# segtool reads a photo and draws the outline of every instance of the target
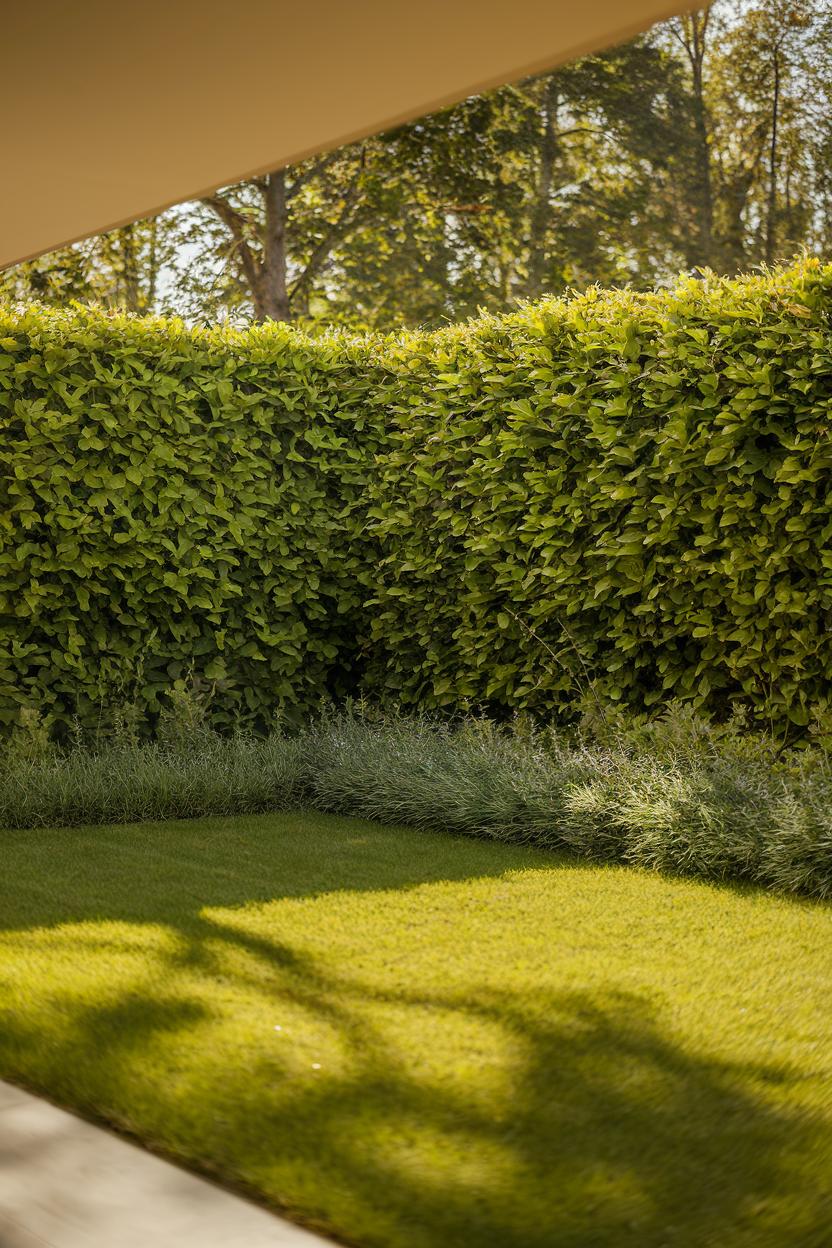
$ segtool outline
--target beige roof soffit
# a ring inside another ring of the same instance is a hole
[[[3,15],[3,69],[0,78],[0,160],[5,192],[0,201],[0,268],[160,211],[166,207],[413,119],[485,89],[526,76],[618,42],[691,5],[681,0],[420,0],[412,5],[395,0],[235,0],[145,0],[137,5],[111,0],[33,0],[15,4]]]

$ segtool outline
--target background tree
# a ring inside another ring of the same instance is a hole
[[[311,289],[327,265],[333,249],[347,240],[362,212],[371,208],[374,170],[368,167],[378,145],[364,144],[325,155],[289,171],[282,169],[202,199],[188,220],[188,237],[203,248],[203,254],[219,260],[218,272],[223,280],[222,296],[230,305],[248,303],[255,319],[287,321],[306,313]],[[220,226],[206,218],[206,209]]]
[[[141,313],[154,309],[158,301],[160,276],[164,268],[172,262],[176,241],[163,217],[128,225],[0,272],[0,297],[11,301],[30,300],[59,305],[73,300]]]
[[[640,38],[537,78],[483,94],[409,126],[234,187],[0,275],[0,296],[60,302],[73,298],[141,312],[157,309],[198,321],[268,319],[363,326],[433,325],[594,282],[647,287],[670,280],[678,270],[705,267],[729,273],[790,256],[803,247],[822,252],[832,246],[832,0],[717,0],[706,9],[662,23]]]
[[[818,39],[824,16],[823,8],[807,0],[770,0],[757,6],[723,1],[702,12],[681,17],[667,24],[666,35],[680,47],[689,103],[681,115],[673,216],[687,228],[681,250],[688,267],[696,265],[731,272],[792,254],[804,244],[816,244],[817,198],[828,156],[822,151],[809,119],[816,99],[829,119],[829,67],[819,55]]]

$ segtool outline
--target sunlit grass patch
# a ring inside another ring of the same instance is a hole
[[[832,907],[816,903],[560,859],[549,852],[323,816],[280,815],[161,824],[4,833],[0,891],[0,1073],[118,1127],[348,1242],[397,1248],[660,1248],[792,1248],[826,1248],[832,1195]]]

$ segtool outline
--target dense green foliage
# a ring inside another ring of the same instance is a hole
[[[602,700],[623,699],[646,708],[678,695],[719,711],[738,696],[781,727],[810,721],[810,704],[826,702],[832,670],[832,557],[830,404],[832,400],[832,269],[807,264],[784,273],[732,282],[684,280],[673,293],[589,292],[579,299],[545,302],[510,318],[492,318],[407,343],[395,356],[397,372],[388,394],[388,450],[371,485],[373,526],[385,556],[370,618],[374,643],[370,687],[393,689],[403,702],[457,705],[468,700],[549,712],[574,702],[575,688],[591,678]]]
[[[170,687],[209,686],[217,724],[259,724],[360,687],[375,698],[415,706],[568,713],[591,682],[599,699],[649,709],[677,697],[722,715],[739,699],[780,731],[803,730],[826,706],[832,662],[832,593],[829,412],[832,399],[832,268],[808,262],[758,278],[682,282],[675,290],[650,294],[599,291],[529,306],[515,315],[402,338],[310,337],[277,325],[246,331],[187,331],[179,324],[79,313],[26,312],[0,322],[1,545],[0,712],[8,725],[23,706],[53,717],[58,729],[96,721],[102,705],[131,701],[143,716]]]
[[[13,720],[18,705],[34,707],[66,726],[74,714],[87,724],[99,716],[101,704],[127,701],[153,711],[160,693],[189,678],[212,685],[219,722],[266,721],[278,706],[301,707],[347,680],[354,659],[350,614],[366,594],[361,581],[368,563],[350,513],[367,470],[355,442],[364,420],[344,379],[363,374],[365,358],[353,365],[349,345],[313,342],[278,331],[240,337],[102,315],[29,312],[0,322],[0,474],[0,595],[0,718]]]
[[[741,879],[784,892],[832,897],[832,758],[820,747],[780,752],[769,736],[748,733],[741,722],[717,727],[677,705],[648,726],[621,716],[585,721],[573,730],[539,729],[521,718],[510,729],[479,718],[449,724],[429,719],[326,713],[293,735],[221,736],[204,721],[200,704],[186,694],[163,712],[158,741],[143,741],[122,721],[96,738],[58,749],[34,719],[14,735],[0,766],[0,828],[43,827],[313,809],[565,852],[573,856],[719,880]]]

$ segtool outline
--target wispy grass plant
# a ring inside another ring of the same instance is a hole
[[[653,724],[601,720],[569,734],[520,722],[510,731],[476,719],[449,726],[426,720],[340,716],[322,719],[307,735],[307,758],[316,760],[308,778],[312,801],[323,810],[569,851],[582,857],[716,879],[746,878],[772,888],[824,896],[832,895],[832,769],[828,753],[819,747],[781,754],[769,738],[746,732],[742,722],[718,727],[676,706]]]
[[[572,731],[539,726],[523,718],[506,727],[475,718],[454,722],[353,711],[323,714],[297,735],[221,736],[207,725],[193,701],[182,697],[161,721],[156,741],[141,741],[127,719],[116,717],[111,735],[58,748],[50,744],[35,719],[7,747],[0,778],[0,823],[6,827],[36,827],[310,809],[560,850],[584,858],[712,879],[745,879],[774,889],[823,897],[832,895],[832,758],[822,745],[784,752],[769,737],[748,731],[739,720],[718,727],[677,705],[651,724],[596,713]]]
[[[301,739],[275,734],[263,739],[244,734],[222,737],[205,722],[198,699],[185,696],[174,699],[170,710],[161,719],[156,740],[140,739],[130,712],[117,711],[108,732],[98,732],[91,741],[80,736],[64,748],[51,744],[36,717],[26,720],[6,747],[0,770],[0,826],[21,828],[199,817],[211,815],[280,811],[302,805],[306,772]]]

